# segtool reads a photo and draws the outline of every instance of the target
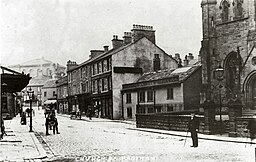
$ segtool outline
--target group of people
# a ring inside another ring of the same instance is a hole
[[[49,129],[52,129],[53,130],[53,134],[56,134],[54,133],[60,134],[59,130],[58,129],[58,121],[54,112],[49,114],[48,115],[46,118],[45,123],[46,131],[46,135],[50,135],[49,133]]]

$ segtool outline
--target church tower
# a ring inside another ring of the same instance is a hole
[[[242,115],[242,110],[256,110],[256,50],[255,46],[256,36],[255,24],[256,18],[256,0],[202,0],[201,4],[202,12],[203,37],[201,45],[200,53],[202,60],[202,82],[204,88],[202,94],[202,101],[214,103],[215,112],[221,114],[220,112],[224,111],[224,113],[230,113],[233,109],[232,105],[239,105],[241,111],[237,115]],[[219,76],[216,72],[221,70],[223,75]],[[231,121],[232,117],[229,116]]]

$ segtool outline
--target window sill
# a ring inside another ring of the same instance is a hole
[[[229,21],[218,23],[220,24],[216,24],[216,26],[219,26],[232,23],[240,21],[243,21],[250,18],[249,17],[248,15],[247,17],[239,18]]]

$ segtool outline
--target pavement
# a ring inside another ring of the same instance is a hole
[[[49,158],[49,154],[43,145],[42,142],[38,136],[37,132],[29,132],[29,118],[27,118],[27,125],[20,125],[20,119],[19,114],[11,120],[4,120],[5,124],[7,136],[4,136],[2,140],[0,140],[0,161],[45,161]],[[154,133],[176,136],[184,137],[184,139],[191,135],[186,132],[174,131],[143,128],[136,128],[136,122],[129,120],[114,120],[98,118],[93,118],[90,120],[83,115],[81,119],[74,119],[77,120],[83,120],[89,122],[118,122],[132,125],[128,129],[136,131],[140,131]],[[247,138],[236,137],[236,138],[232,137],[228,137],[226,134],[222,135],[207,135],[199,133],[198,138],[202,140],[222,141],[226,142],[241,143],[249,144],[250,140]],[[59,114],[57,115],[69,118],[71,116],[64,114]],[[255,140],[251,145],[255,145],[256,144]]]
[[[20,122],[20,116],[18,115],[11,120],[4,120],[6,135],[4,135],[2,140],[0,140],[0,161],[37,161],[41,161],[47,157],[47,153],[46,152],[37,138],[34,133],[35,132],[29,132],[29,118],[27,118],[27,125],[21,125]]]

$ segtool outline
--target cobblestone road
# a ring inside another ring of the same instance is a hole
[[[134,161],[203,161],[201,162],[210,161],[255,161],[255,146],[236,143],[228,143],[215,141],[199,140],[199,148],[190,148],[191,138],[188,138],[184,147],[184,137],[178,137],[174,136],[157,134],[126,129],[129,128],[133,128],[136,126],[123,123],[113,122],[100,122],[94,121],[90,122],[83,120],[70,120],[68,117],[58,116],[60,134],[54,135],[45,136],[44,117],[43,112],[39,112],[34,119],[34,129],[38,132],[38,136],[47,150],[49,154],[53,155],[51,159],[62,159],[62,161],[70,161],[73,159],[84,161]]]

